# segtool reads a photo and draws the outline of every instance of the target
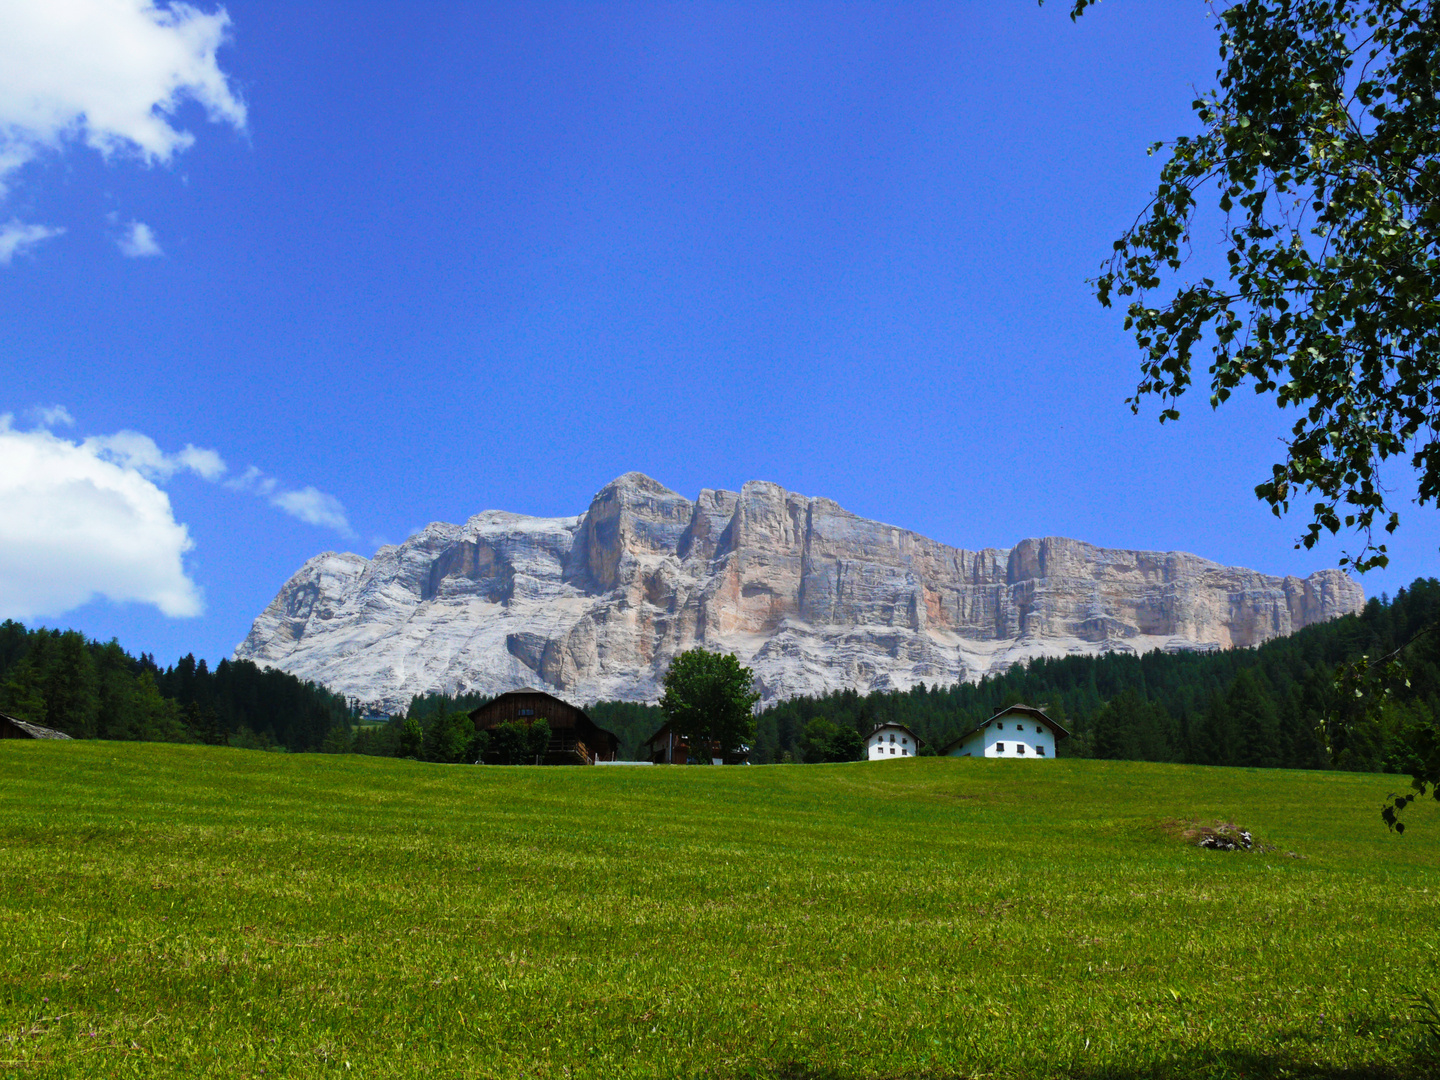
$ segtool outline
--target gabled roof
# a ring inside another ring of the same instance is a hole
[[[667,721],[653,734],[647,739],[643,741],[641,745],[646,746],[652,745],[671,730],[671,724]],[[683,738],[676,741],[684,742]]]
[[[70,740],[71,736],[51,728],[21,720],[7,714],[0,714],[0,721],[5,721],[24,732],[32,738],[39,739],[55,739]]]
[[[526,696],[541,696],[546,697],[580,713],[585,716],[583,709],[555,695],[533,687],[524,687],[519,689],[505,692],[496,695],[470,711],[468,715],[472,717],[477,713],[506,698]]]
[[[892,729],[904,732],[910,736],[915,742],[917,746],[925,745],[924,740],[922,739],[906,726],[898,723],[890,722],[878,724],[865,736],[866,740],[882,730]]]
[[[1070,732],[1052,719],[1039,708],[1023,704],[1016,704],[1003,709],[982,723],[971,728],[949,742],[940,752],[941,756],[946,756],[950,750],[994,722],[1013,715],[1027,716],[1036,721],[1043,723],[1053,731],[1057,742],[1070,736]]]
[[[586,713],[584,709],[548,692],[532,687],[525,687],[499,694],[467,713],[473,722],[479,713],[498,702],[511,697],[523,697],[540,696],[548,698],[574,711],[595,729],[615,740],[617,747],[620,741],[617,734],[601,727]]]

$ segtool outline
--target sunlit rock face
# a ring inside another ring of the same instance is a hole
[[[1249,646],[1361,608],[1363,591],[1339,569],[1285,579],[1221,565],[1187,554],[1103,549],[1065,538],[1024,539],[1010,549],[958,550],[896,527],[856,517],[827,499],[804,497],[767,482],[749,482],[738,492],[704,490],[692,501],[636,472],[603,487],[580,517],[544,519],[489,510],[460,525],[437,523],[370,558],[327,551],[302,566],[255,622],[234,656],[274,666],[384,709],[401,709],[414,694],[431,691],[492,693],[538,685],[579,703],[603,699],[655,700],[670,657],[694,645],[734,653],[753,669],[766,700],[852,688],[862,692],[977,679],[1032,657]]]

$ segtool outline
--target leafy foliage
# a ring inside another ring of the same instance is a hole
[[[531,724],[505,722],[498,725],[489,732],[489,756],[496,764],[511,765],[538,764],[545,754],[551,740],[551,730],[547,722],[542,720]]]
[[[701,758],[696,748],[713,744],[722,756],[736,751],[753,741],[755,726],[753,710],[761,695],[753,689],[754,674],[731,654],[711,653],[699,647],[674,656],[666,673],[660,707],[676,735],[688,741],[692,760]]]
[[[1280,516],[1302,492],[1317,495],[1301,545],[1312,547],[1323,533],[1355,528],[1365,540],[1361,552],[1341,560],[1361,570],[1387,564],[1386,546],[1373,537],[1377,525],[1392,533],[1399,523],[1379,474],[1387,459],[1406,459],[1418,476],[1421,505],[1440,497],[1440,398],[1434,393],[1440,364],[1440,31],[1431,4],[1409,0],[1245,0],[1214,5],[1221,63],[1215,89],[1192,102],[1203,130],[1151,148],[1168,151],[1156,192],[1137,222],[1120,237],[1095,284],[1100,303],[1129,298],[1125,323],[1145,355],[1132,409],[1152,394],[1162,400],[1161,421],[1178,419],[1176,400],[1190,389],[1197,350],[1208,348],[1212,407],[1244,385],[1298,412],[1282,459],[1255,492]],[[1190,258],[1197,230],[1212,205],[1223,217],[1225,281],[1208,275],[1180,284],[1168,302],[1148,298]],[[1082,0],[1072,8],[1072,19],[1089,5]]]
[[[586,712],[597,725],[616,734],[620,741],[619,757],[623,760],[636,760],[642,742],[659,730],[665,722],[665,715],[660,706],[648,703],[612,701],[596,703],[586,707]]]
[[[484,734],[477,731],[467,712],[455,711],[435,715],[425,730],[422,739],[422,752],[425,760],[444,763],[476,762],[484,744],[488,744],[488,737],[482,738]]]
[[[853,727],[842,726],[822,717],[818,717],[805,724],[803,746],[803,760],[807,762],[838,762],[859,760],[863,755],[863,740],[861,734]]]

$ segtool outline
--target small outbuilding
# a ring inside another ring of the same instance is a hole
[[[920,747],[924,745],[923,741],[908,728],[897,723],[883,723],[875,727],[865,739],[865,746],[868,760],[888,760],[895,757],[916,756]]]
[[[592,764],[617,760],[619,737],[594,723],[582,709],[546,692],[529,687],[501,694],[468,714],[478,731],[490,730],[506,722],[529,726],[544,720],[550,728],[550,742],[542,763],[551,765]]]
[[[51,728],[32,723],[4,714],[0,714],[0,739],[54,739],[69,740],[70,736]]]
[[[942,756],[1035,759],[1054,758],[1058,741],[1069,737],[1070,733],[1038,708],[1018,703],[1000,711],[982,724],[949,743],[942,752]]]
[[[683,765],[691,762],[688,738],[674,734],[671,725],[667,722],[641,746],[643,754],[654,764],[672,764]],[[718,741],[711,744],[708,757],[709,763],[715,765],[749,765],[749,748],[744,746],[730,752],[723,752]]]

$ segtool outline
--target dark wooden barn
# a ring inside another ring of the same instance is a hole
[[[529,725],[542,721],[548,723],[551,736],[544,764],[593,764],[597,761],[615,761],[619,748],[619,739],[615,734],[596,725],[583,710],[547,693],[530,687],[502,694],[468,714],[478,730],[490,730],[505,722]]]
[[[689,747],[687,739],[674,734],[670,724],[666,723],[642,745],[643,752],[653,764],[687,764],[689,760]],[[748,748],[724,754],[723,764],[730,765],[748,764]],[[711,745],[708,763],[721,764],[720,743],[715,742]]]
[[[50,728],[20,720],[5,714],[0,714],[0,739],[71,739],[68,735]]]

